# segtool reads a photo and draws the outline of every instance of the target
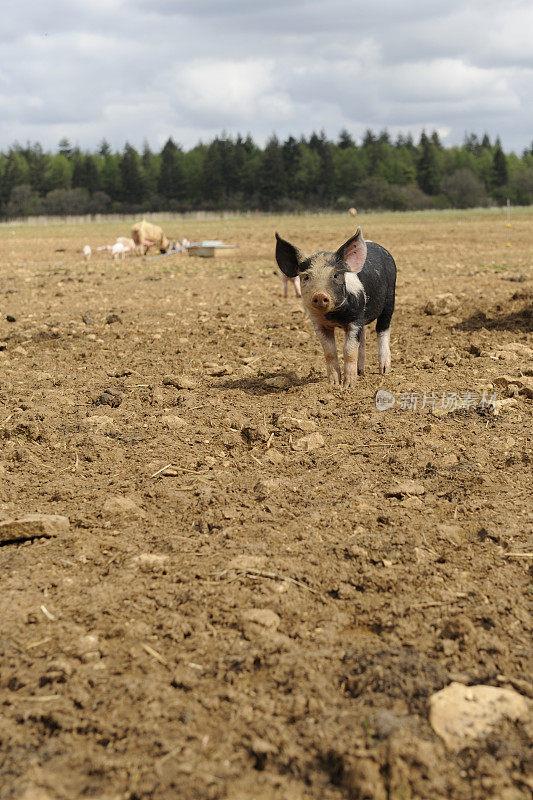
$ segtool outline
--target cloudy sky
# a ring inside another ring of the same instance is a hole
[[[15,142],[37,141],[54,152],[63,136],[84,149],[93,149],[104,137],[120,150],[127,141],[139,148],[145,140],[158,150],[170,135],[186,148],[222,132],[250,134],[261,144],[275,132],[282,139],[322,129],[334,140],[344,127],[358,140],[367,128],[378,131],[386,127],[393,134],[437,129],[446,144],[462,143],[466,131],[500,136],[505,150],[520,152],[533,140],[533,3],[529,0],[350,0],[46,0],[17,0],[3,17],[0,32],[0,150]]]

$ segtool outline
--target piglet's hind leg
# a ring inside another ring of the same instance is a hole
[[[377,334],[378,340],[378,352],[379,370],[382,375],[390,372],[391,366],[390,339],[390,327],[386,330],[382,331]]]
[[[366,328],[367,327],[363,326],[361,332],[358,351],[357,364],[357,369],[358,375],[364,375],[365,364],[366,354]]]

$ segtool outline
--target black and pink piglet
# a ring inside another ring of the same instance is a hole
[[[364,240],[360,227],[356,233],[334,253],[321,251],[309,256],[276,234],[276,260],[282,272],[289,278],[300,278],[302,297],[305,309],[323,346],[330,384],[340,384],[341,377],[334,332],[336,326],[344,329],[346,335],[343,349],[344,363],[343,385],[354,386],[357,374],[364,373],[366,325],[376,320],[379,368],[381,373],[387,373],[391,366],[390,343],[390,330],[395,301],[396,265],[390,253],[378,243]]]

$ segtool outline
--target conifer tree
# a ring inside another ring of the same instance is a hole
[[[429,195],[436,195],[440,189],[441,177],[437,156],[437,151],[435,146],[423,131],[420,138],[419,147],[419,154],[417,166],[417,181],[420,189]]]
[[[493,154],[492,175],[493,188],[499,188],[508,183],[508,173],[507,160],[503,152],[499,138],[496,141]]]
[[[287,194],[287,181],[283,158],[282,149],[276,136],[272,136],[267,143],[263,152],[261,160],[259,179],[259,187],[262,202],[266,208],[275,208],[281,205]]]
[[[128,143],[126,143],[122,157],[119,164],[122,187],[122,197],[125,202],[129,204],[137,204],[143,201],[143,185],[140,167],[140,160],[137,151]]]

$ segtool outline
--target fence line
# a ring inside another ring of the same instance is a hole
[[[263,211],[210,211],[172,212],[146,212],[142,214],[123,213],[101,214],[67,215],[68,216],[51,215],[31,216],[0,221],[0,227],[38,226],[55,225],[72,225],[92,223],[111,223],[115,222],[134,223],[143,218],[148,219],[153,222],[160,222],[182,220],[197,220],[275,217],[288,215],[293,216],[318,216],[337,215],[343,212],[332,210],[314,210],[269,212]]]
[[[134,223],[144,218],[154,222],[170,222],[182,220],[202,220],[282,217],[289,216],[305,217],[310,216],[337,216],[345,214],[344,210],[334,209],[309,210],[282,210],[274,212],[260,211],[204,211],[200,210],[188,212],[146,212],[142,214],[123,213],[103,214],[32,216],[7,220],[0,220],[0,228],[12,227],[59,225],[80,225],[90,223]],[[361,213],[386,215],[419,214],[424,216],[446,214],[464,215],[470,212],[481,213],[489,215],[501,213],[503,207],[495,206],[464,209],[431,209],[396,211],[377,209],[363,209]],[[533,206],[515,206],[515,211],[531,211]]]

